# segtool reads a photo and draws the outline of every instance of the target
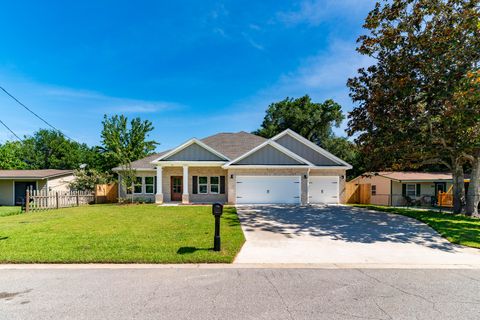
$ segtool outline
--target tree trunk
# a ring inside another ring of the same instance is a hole
[[[468,190],[466,211],[467,215],[475,216],[476,217],[480,217],[478,208],[480,200],[480,149],[474,157],[474,160],[472,164],[472,171],[469,185]]]
[[[462,209],[464,208],[465,198],[464,174],[463,167],[459,160],[455,160],[453,163],[452,173],[453,175],[453,211],[456,215],[462,213]]]

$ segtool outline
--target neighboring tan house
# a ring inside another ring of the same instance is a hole
[[[453,178],[451,173],[433,172],[369,172],[349,181],[348,184],[361,185],[367,185],[367,188],[361,190],[369,193],[369,204],[384,205],[402,206],[407,204],[407,199],[411,199],[421,205],[433,205],[438,198],[439,192],[448,192],[452,186]]]
[[[287,130],[270,139],[266,139],[246,132],[230,133],[220,133],[200,140],[192,139],[173,149],[141,159],[132,163],[132,168],[136,170],[137,180],[129,191],[135,198],[158,203],[169,202],[196,203],[208,203],[217,202],[235,204],[275,204],[344,203],[346,169],[351,169],[350,165],[291,130]],[[128,197],[123,187],[119,187],[119,198]],[[119,167],[112,169],[118,172],[120,183],[122,169]]]
[[[61,191],[70,191],[69,185],[75,178],[72,170],[43,169],[45,170],[0,170],[0,205],[12,206],[15,205],[22,205],[24,202],[26,191],[27,189],[36,190]]]

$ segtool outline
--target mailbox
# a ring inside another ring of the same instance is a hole
[[[223,205],[220,203],[214,203],[212,206],[212,214],[215,216],[221,216],[223,213]]]
[[[215,218],[215,222],[214,241],[214,251],[220,251],[221,249],[220,227],[220,218],[223,213],[223,205],[219,203],[214,203],[212,206],[212,213]]]

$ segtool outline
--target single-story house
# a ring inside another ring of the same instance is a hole
[[[233,204],[275,204],[344,203],[346,170],[353,168],[349,164],[291,130],[286,130],[271,139],[267,139],[247,132],[229,133],[219,133],[200,140],[194,138],[174,148],[131,163],[137,174],[136,181],[131,188],[124,189],[121,182],[122,167],[113,168],[119,173],[119,198],[126,198],[127,192],[134,197],[157,203],[171,202],[194,203],[208,203],[217,202]]]
[[[0,170],[0,205],[10,206],[23,204],[27,189],[36,190],[61,191],[70,191],[69,185],[75,178],[72,170],[43,169],[45,170]]]
[[[382,205],[402,206],[407,204],[407,198],[422,205],[433,205],[437,199],[440,192],[446,193],[451,189],[453,182],[453,178],[451,173],[439,172],[396,172],[384,171],[382,172],[367,172],[355,178],[348,182],[349,185],[359,186],[362,185],[367,188],[362,188],[360,192],[368,192],[365,198],[369,199],[369,204]],[[466,179],[466,183],[470,180]]]

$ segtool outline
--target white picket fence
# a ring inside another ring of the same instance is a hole
[[[24,209],[26,212],[30,211],[41,210],[56,209],[68,207],[72,207],[94,203],[95,201],[95,193],[87,191],[79,191],[59,192],[43,190],[27,190]]]

